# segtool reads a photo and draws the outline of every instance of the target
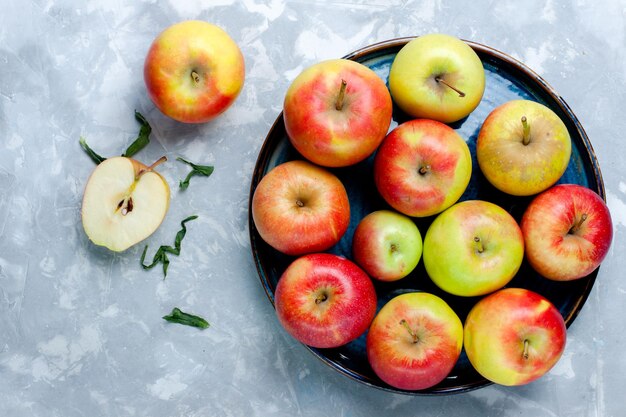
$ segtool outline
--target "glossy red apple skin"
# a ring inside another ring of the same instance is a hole
[[[392,112],[392,102],[390,94],[383,80],[371,69],[354,61],[343,59],[334,59],[320,62],[306,69],[294,79],[285,95],[283,116],[287,134],[294,147],[307,159],[319,165],[329,167],[341,167],[355,164],[365,159],[374,152],[387,133],[391,122]],[[346,82],[345,93],[342,106],[339,111],[336,106],[342,80]]]
[[[321,348],[329,348],[341,346],[357,338],[367,330],[376,312],[377,296],[371,280],[366,273],[350,260],[337,255],[326,253],[307,254],[292,262],[279,279],[275,292],[275,305],[278,319],[287,332],[297,340],[312,347]]]
[[[427,119],[416,119],[401,124],[388,134],[378,150],[374,162],[374,176],[376,187],[383,198],[397,211],[412,217],[425,217],[439,213],[454,204],[462,195],[470,181],[472,170],[472,163],[469,149],[465,141],[451,128],[443,123]]]
[[[396,388],[407,390],[419,390],[431,387],[445,379],[457,362],[461,352],[463,339],[463,326],[458,316],[443,299],[425,292],[413,292],[399,295],[393,298],[384,305],[374,319],[367,336],[366,346],[368,359],[375,373],[388,384]]]
[[[547,278],[558,281],[566,281],[578,279],[586,276],[597,269],[608,253],[613,237],[613,227],[610,212],[604,200],[591,189],[577,184],[561,184],[554,186],[535,197],[528,206],[521,220],[521,228],[524,236],[526,256],[530,264],[538,273]]]
[[[464,347],[471,364],[483,377],[498,384],[511,386],[527,384],[546,374],[559,360],[565,348],[566,340],[566,328],[562,315],[551,302],[539,294],[526,289],[516,288],[505,288],[489,295],[478,301],[467,316],[464,327]]]
[[[327,250],[338,242],[348,229],[350,218],[350,206],[348,196],[344,186],[336,176],[325,169],[301,160],[292,160],[276,166],[261,179],[254,192],[251,206],[253,221],[261,238],[275,249],[289,255],[299,255]]]

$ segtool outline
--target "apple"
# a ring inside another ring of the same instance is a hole
[[[315,64],[302,71],[293,81],[286,92],[283,109],[284,123],[290,142],[305,158],[319,165],[329,167],[341,167],[355,164],[365,159],[374,152],[387,133],[392,120],[392,100],[384,81],[371,69],[357,62],[345,59],[332,59]]]
[[[428,229],[424,241],[423,258],[427,274],[436,285],[446,292],[460,296],[477,296],[486,294],[501,288],[509,282],[519,270],[524,257],[524,242],[521,230],[514,218],[505,210],[499,206],[490,202],[479,200],[468,200],[456,204],[437,216]]]
[[[149,96],[157,107],[166,115],[180,122],[193,123],[204,123],[224,112],[235,101],[243,86],[245,75],[245,66],[243,56],[237,44],[223,29],[204,21],[188,20],[172,25],[159,34],[150,46],[144,65],[144,79]]]
[[[319,252],[328,249],[337,243],[348,229],[350,218],[350,208],[347,193],[342,183],[335,175],[323,168],[302,160],[294,160],[280,164],[268,172],[261,180],[254,191],[251,206],[253,222],[261,238],[275,249],[289,255],[301,255],[305,253]]]
[[[609,209],[601,197],[589,188],[575,184],[560,184],[554,186],[535,197],[524,212],[521,223],[521,229],[524,236],[526,248],[526,256],[530,265],[543,276],[552,280],[561,281],[575,280],[587,276],[599,266],[607,254],[611,244],[613,235],[613,228]]]
[[[471,364],[484,378],[501,385],[521,385],[530,383],[548,372],[559,360],[564,350],[566,342],[566,327],[562,316],[557,308],[546,298],[530,290],[518,288],[506,288],[493,293],[477,302],[467,316],[464,327],[464,349]]]
[[[388,134],[377,151],[374,162],[374,178],[377,189],[386,202],[396,210],[406,215],[414,217],[425,217],[439,213],[455,203],[463,194],[470,180],[472,171],[471,155],[467,144],[452,128],[440,122],[426,119],[415,119],[401,124]]]
[[[386,383],[393,387],[406,390],[419,390],[431,387],[445,379],[455,365],[460,355],[463,341],[463,326],[461,320],[445,301],[433,294],[421,292],[411,292],[396,296],[386,303],[374,318],[367,335],[366,346],[368,360],[376,375]]]
[[[416,118],[426,118],[448,123],[457,121],[469,115],[480,103],[485,89],[485,72],[480,58],[468,44],[453,36],[442,34],[426,34],[410,41],[399,50],[391,66],[389,77],[389,88],[394,101],[404,112]]]
[[[377,298],[373,284],[365,272],[347,258],[327,253],[315,253],[299,257],[289,265],[280,278],[275,291],[275,306],[278,319],[287,332],[297,340],[307,345],[318,348],[329,348],[341,346],[357,338],[367,330],[376,312]]]
[[[479,132],[476,148],[476,155],[481,171],[493,186],[506,193],[517,196],[526,196],[533,195],[545,190],[556,183],[567,169],[571,153],[571,141],[567,128],[561,119],[549,108],[540,103],[528,100],[512,100],[501,105],[492,111],[485,120]]]
[[[422,254],[422,238],[418,228],[410,217],[388,210],[380,210],[371,213],[364,217],[358,224],[353,235],[352,246],[353,260],[367,272],[370,277],[383,281],[395,281],[405,277],[417,266]]]
[[[122,251],[150,236],[161,224],[169,208],[170,191],[167,181],[153,169],[166,160],[164,156],[149,167],[128,157],[113,157],[105,160],[96,166],[89,178],[85,187],[81,210],[82,222],[86,235],[94,243],[114,251]]]

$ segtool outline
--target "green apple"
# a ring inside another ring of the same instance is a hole
[[[468,200],[456,204],[437,216],[427,231],[424,241],[423,258],[427,273],[434,283],[446,292],[460,296],[477,296],[486,294],[501,288],[511,280],[520,268],[524,255],[524,244],[522,232],[514,218],[502,208],[490,202],[479,200]]]
[[[410,217],[388,210],[381,210],[370,213],[359,222],[353,236],[352,245],[353,260],[359,265],[373,278],[383,281],[395,281],[405,277],[417,266],[422,254],[422,238],[418,228]]]
[[[485,88],[485,72],[480,58],[468,44],[453,36],[442,34],[429,34],[415,38],[402,47],[392,63],[389,76],[389,88],[395,103],[408,114],[417,118],[427,118],[449,123],[460,120],[470,114],[480,104]]]
[[[571,153],[571,140],[566,126],[554,111],[540,103],[528,100],[512,100],[501,105],[492,111],[485,120],[480,130],[476,147],[476,155],[481,170],[491,184],[503,192],[517,196],[527,196],[536,194],[549,188],[559,180],[567,168]]]

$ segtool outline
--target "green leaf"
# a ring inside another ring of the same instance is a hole
[[[134,155],[139,151],[145,147],[150,141],[149,137],[151,133],[151,126],[142,114],[136,111],[135,112],[135,117],[137,121],[141,124],[141,127],[137,139],[132,143],[131,143],[122,156],[126,157],[130,157]]]
[[[167,270],[170,262],[167,254],[171,254],[176,256],[180,256],[181,244],[186,234],[187,229],[185,224],[190,221],[197,219],[198,215],[193,215],[188,217],[181,222],[181,230],[178,231],[175,237],[174,247],[165,245],[160,246],[153,257],[152,263],[148,265],[145,264],[145,259],[148,247],[147,245],[144,249],[140,259],[140,263],[144,270],[150,269],[161,263],[163,268],[164,280],[167,274]]]
[[[190,166],[191,166],[192,170],[183,181],[179,181],[180,188],[184,190],[188,188],[191,177],[195,175],[200,175],[208,177],[212,174],[214,170],[213,166],[198,165],[188,161],[180,157],[177,157],[177,160],[182,162]]]
[[[163,316],[163,320],[164,319],[169,322],[185,325],[196,327],[203,329],[209,328],[209,323],[205,319],[201,317],[183,312],[179,308],[175,307],[169,315]]]
[[[86,142],[85,138],[81,136],[79,140],[79,143],[82,148],[90,157],[94,162],[94,163],[99,164],[105,160],[106,158],[103,157],[98,154],[92,150]]]

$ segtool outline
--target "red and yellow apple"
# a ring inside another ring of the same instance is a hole
[[[244,58],[237,44],[223,29],[204,21],[190,20],[174,24],[160,33],[151,45],[145,60],[144,69],[144,80],[150,97],[157,107],[166,115],[180,122],[193,123],[201,123],[209,121],[225,111],[235,100],[243,87],[245,76]]]
[[[150,236],[161,224],[169,208],[170,189],[167,182],[154,168],[165,160],[165,156],[150,166],[126,157],[113,157],[105,160],[96,167],[90,176],[85,187],[81,210],[82,223],[86,234],[93,243],[106,247],[114,251],[122,251]]]
[[[350,221],[350,209],[348,197],[345,188],[339,179],[332,173],[307,161],[295,160],[280,164],[268,172],[261,180],[254,191],[251,207],[254,224],[261,238],[275,249],[289,255],[298,255],[326,250],[336,244],[346,232]]]
[[[598,268],[607,254],[611,244],[613,235],[613,228],[609,209],[601,197],[589,188],[575,184],[559,184],[548,189],[534,198],[528,206],[522,218],[521,225],[526,247],[526,256],[531,266],[544,277],[558,281],[567,281],[585,277]]]
[[[423,258],[427,274],[436,285],[448,293],[460,296],[477,296],[487,294],[503,287],[515,276],[521,266],[524,256],[524,242],[522,233],[516,221],[507,211],[495,204],[480,200],[467,200],[454,205],[436,217],[427,231],[424,240]]]
[[[401,48],[394,59],[389,73],[389,86],[394,102],[411,117],[432,119],[447,123],[455,122],[469,115],[480,103],[485,89],[485,72],[480,58],[468,44],[453,36],[442,34],[427,34],[413,39]]]
[[[458,316],[444,300],[432,294],[421,292],[399,294],[384,305],[374,319],[367,334],[366,347],[368,360],[376,375],[386,383],[393,387],[406,390],[420,390],[432,387],[446,378],[455,365],[460,355],[463,341],[463,325]]]
[[[467,144],[452,128],[440,122],[426,119],[417,119],[403,123],[390,132],[383,141],[377,152],[374,163],[374,178],[377,189],[387,203],[401,213],[414,217],[423,217],[437,214],[454,204],[463,194],[471,178],[472,164],[470,152]]]
[[[405,277],[415,269],[421,257],[422,251],[422,238],[418,228],[410,217],[389,210],[381,210],[370,213],[358,223],[353,236],[352,245],[353,260],[360,266],[373,278],[383,281],[395,281]]]
[[[276,312],[280,322],[287,332],[298,341],[310,346],[320,348],[329,348],[341,346],[357,338],[367,330],[376,312],[377,298],[373,284],[367,274],[354,263],[343,257],[326,253],[307,254],[292,262],[279,279],[274,295]]]
[[[552,303],[544,297],[530,290],[517,288],[507,288],[498,291],[478,301],[467,316],[464,327],[464,349],[472,366],[485,378],[500,385],[522,385],[532,382],[546,373],[558,362],[564,350],[566,342],[566,327],[562,316]]]
[[[294,147],[307,159],[319,165],[330,167],[340,167],[352,165],[365,159],[374,152],[387,133],[391,122],[392,112],[392,99],[384,82],[372,69],[354,61],[343,59],[335,59],[321,62],[305,69],[293,80],[285,95],[283,116],[287,134]]]
[[[501,105],[492,111],[485,120],[480,130],[476,147],[476,155],[481,171],[493,186],[506,193],[517,196],[529,196],[545,190],[556,183],[567,169],[571,153],[571,140],[566,126],[554,111],[540,103],[528,100],[512,100]]]

